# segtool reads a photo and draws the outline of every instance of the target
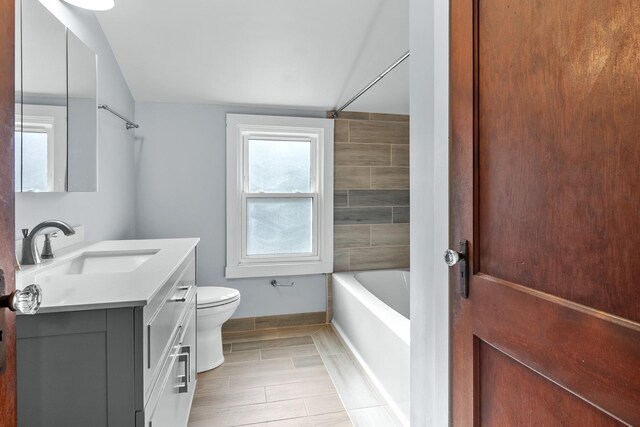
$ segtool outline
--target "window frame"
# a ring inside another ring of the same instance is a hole
[[[227,263],[225,274],[227,278],[254,277],[327,273],[332,272],[333,267],[333,120],[328,119],[227,114]],[[312,252],[303,254],[247,255],[247,200],[259,198],[281,198],[290,199],[299,198],[312,200]],[[250,140],[297,141],[308,140],[311,144],[311,174],[310,193],[282,193],[250,192],[248,171],[249,153],[248,146]]]

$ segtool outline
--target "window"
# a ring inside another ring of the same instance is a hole
[[[333,121],[329,119],[318,119],[227,114],[227,261],[226,276],[230,278],[325,273],[333,270]]]
[[[67,127],[66,106],[60,106],[23,104],[19,107],[23,114],[16,114],[15,133],[15,191],[30,192],[41,192],[64,191],[66,183],[67,143]]]

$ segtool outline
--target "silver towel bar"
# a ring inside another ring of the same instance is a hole
[[[139,128],[139,125],[131,121],[125,117],[109,107],[109,106],[105,104],[100,104],[102,105],[98,105],[98,109],[103,109],[113,114],[119,118],[126,122],[126,127],[128,130],[134,128]]]

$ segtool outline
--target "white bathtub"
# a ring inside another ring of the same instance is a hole
[[[352,351],[364,369],[396,415],[405,425],[409,425],[410,332],[409,309],[409,272],[400,270],[382,270],[376,271],[337,273],[333,275],[333,323],[337,331]]]

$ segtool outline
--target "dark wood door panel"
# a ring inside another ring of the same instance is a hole
[[[638,325],[585,308],[514,285],[503,283],[487,278],[478,277],[473,290],[476,298],[484,302],[473,306],[473,334],[494,346],[526,366],[568,389],[585,400],[631,425],[640,425],[640,330]],[[527,382],[512,382],[521,386]],[[510,393],[520,393],[512,387]]]
[[[14,146],[13,142],[14,128],[14,96],[15,91],[14,82],[14,10],[15,0],[0,0],[0,7],[0,267],[5,273],[5,287],[0,286],[0,295],[7,294],[13,291],[15,287],[14,274],[14,229]],[[4,372],[0,372],[0,425],[10,427],[16,425],[16,376],[15,353],[15,314],[7,309],[0,309],[0,316],[3,316],[2,338],[6,351],[6,364]]]
[[[479,372],[479,394],[480,398],[478,419],[480,426],[571,426],[589,427],[619,426],[623,424],[543,377],[481,340],[477,338],[477,368]],[[513,384],[521,384],[517,391],[513,389]]]
[[[452,421],[454,425],[604,425],[619,422],[640,426],[640,281],[636,278],[640,262],[640,137],[640,3],[636,0],[542,1],[538,0],[451,0],[451,248],[461,239],[469,240],[471,271],[469,299],[459,296],[457,267],[451,274]]]
[[[478,75],[477,112],[477,159],[478,271],[580,303],[635,321],[640,321],[640,290],[636,272],[640,270],[640,257],[635,255],[640,245],[640,133],[640,92],[637,88],[640,76],[640,3],[636,0],[601,0],[576,3],[572,0],[554,1],[552,6],[541,7],[541,2],[526,0],[477,0],[477,71]]]

